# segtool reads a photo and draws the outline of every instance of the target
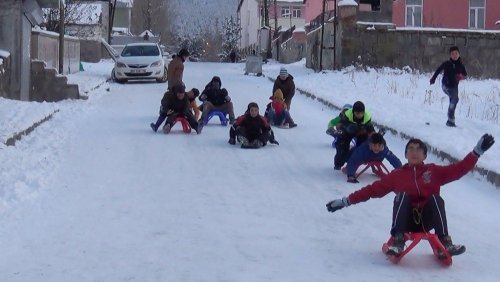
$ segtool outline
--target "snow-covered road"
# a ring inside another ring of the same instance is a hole
[[[392,208],[392,195],[347,208],[332,214],[326,211],[325,202],[346,195],[376,179],[371,175],[362,175],[360,184],[346,183],[344,174],[332,170],[333,153],[330,137],[324,133],[327,121],[337,113],[302,95],[296,95],[292,105],[292,116],[299,125],[296,129],[274,129],[280,146],[270,145],[258,150],[243,150],[227,143],[229,127],[219,126],[215,120],[205,127],[201,135],[180,133],[180,124],[168,135],[152,132],[148,124],[156,119],[160,100],[166,85],[153,83],[130,83],[125,85],[111,84],[110,91],[84,108],[69,107],[41,126],[23,141],[23,145],[49,151],[46,155],[55,160],[49,168],[43,167],[44,159],[40,160],[40,167],[32,167],[34,174],[47,173],[46,182],[34,201],[26,201],[0,219],[1,231],[0,281],[339,281],[496,281],[500,275],[499,260],[493,250],[498,249],[496,239],[500,231],[497,216],[500,212],[498,191],[477,176],[470,174],[459,181],[445,186],[442,193],[447,205],[449,228],[454,240],[467,246],[467,253],[455,258],[452,268],[443,268],[433,259],[429,246],[421,244],[397,265],[390,264],[381,252],[381,244],[388,239]],[[236,115],[242,114],[250,101],[258,102],[263,112],[273,85],[267,78],[242,75],[240,64],[191,63],[185,69],[186,88],[196,87],[201,90],[214,74],[220,76],[234,103]],[[392,151],[403,160],[404,140],[388,134],[387,141]],[[428,162],[441,162],[433,156],[429,156]]]

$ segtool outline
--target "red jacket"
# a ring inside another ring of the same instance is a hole
[[[402,167],[394,170],[386,176],[379,180],[349,195],[348,198],[350,204],[355,204],[369,200],[371,198],[380,198],[386,195],[390,192],[405,192],[409,195],[413,207],[422,208],[428,200],[434,194],[439,194],[441,186],[460,178],[472,170],[478,160],[478,156],[471,152],[462,160],[454,164],[443,166],[432,164],[421,164],[414,166],[406,164]]]

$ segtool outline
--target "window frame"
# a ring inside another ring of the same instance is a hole
[[[405,1],[405,26],[410,27],[423,27],[423,2],[425,1],[421,0],[420,1],[420,4],[408,4],[408,1]],[[420,9],[420,15],[419,24],[421,25],[416,25],[415,22],[416,17],[414,16],[415,12],[416,9]],[[409,7],[412,11],[412,22],[411,25],[408,21],[408,13]],[[415,1],[419,1],[420,0],[417,0]]]
[[[483,2],[482,6],[472,5],[472,0],[469,0],[469,4],[468,15],[469,16],[468,23],[468,28],[471,29],[475,29],[480,30],[485,29],[486,15],[486,0],[482,0]],[[479,17],[481,10],[482,12],[482,22]],[[474,19],[474,24],[473,26],[472,19]]]

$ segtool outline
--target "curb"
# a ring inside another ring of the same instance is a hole
[[[36,122],[28,128],[24,130],[14,134],[14,135],[6,140],[4,144],[8,146],[14,146],[17,141],[21,140],[23,136],[25,136],[29,134],[36,128],[46,121],[50,120],[55,113],[59,112],[59,110],[58,109],[53,112],[41,120],[37,122]]]

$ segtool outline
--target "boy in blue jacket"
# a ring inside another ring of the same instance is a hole
[[[366,162],[375,161],[382,161],[386,158],[394,168],[398,168],[402,166],[401,160],[391,152],[387,146],[382,134],[378,133],[373,133],[366,142],[355,148],[348,161],[346,166],[347,170],[347,182],[354,183],[359,183],[355,176],[357,170],[360,165]]]

